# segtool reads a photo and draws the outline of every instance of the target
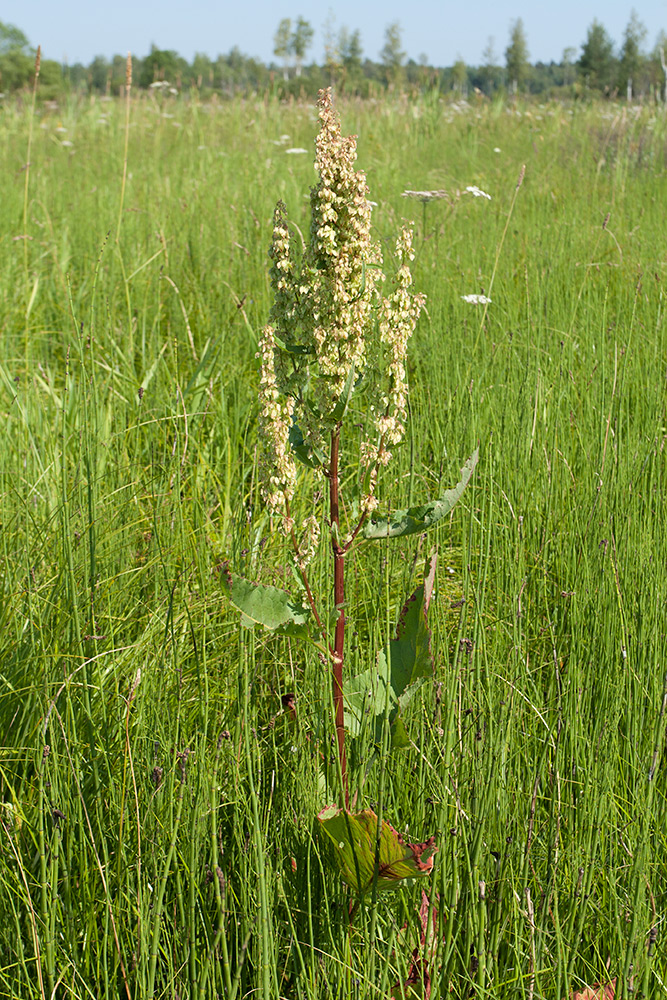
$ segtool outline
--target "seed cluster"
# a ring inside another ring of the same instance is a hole
[[[362,508],[369,512],[376,506],[375,489],[378,467],[389,463],[392,447],[400,443],[405,431],[407,391],[405,362],[409,338],[414,330],[424,299],[411,292],[412,231],[405,226],[396,241],[397,270],[386,298],[381,295],[383,254],[371,235],[371,206],[365,173],[355,170],[356,137],[342,137],[339,119],[334,112],[330,89],[319,94],[320,131],[317,137],[315,166],[320,179],[310,192],[311,220],[308,244],[300,253],[290,232],[285,205],[279,202],[274,214],[270,272],[274,303],[260,342],[261,377],[260,388],[263,498],[273,514],[279,516],[286,534],[295,528],[287,510],[296,486],[296,466],[290,444],[290,430],[294,425],[315,469],[323,469],[325,450],[332,430],[339,424],[350,397],[363,386],[368,428],[361,447],[363,485]],[[312,555],[313,524],[309,521],[304,554]]]

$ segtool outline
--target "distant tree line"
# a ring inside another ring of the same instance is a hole
[[[630,100],[651,98],[667,103],[667,34],[661,30],[651,51],[646,48],[646,29],[633,9],[620,44],[616,45],[601,22],[594,19],[579,49],[566,47],[559,62],[530,62],[527,38],[521,18],[512,23],[503,59],[496,54],[493,37],[488,40],[479,65],[470,67],[459,57],[451,68],[431,66],[426,56],[408,60],[402,46],[402,32],[398,21],[386,26],[384,44],[376,60],[364,56],[360,31],[337,26],[331,13],[324,26],[324,57],[321,63],[306,61],[316,32],[304,17],[282,19],[275,31],[273,53],[277,61],[268,64],[244,54],[236,47],[214,59],[198,52],[190,63],[175,51],[153,48],[141,59],[133,54],[133,87],[147,89],[200,92],[203,96],[273,91],[282,96],[314,95],[321,87],[332,84],[346,92],[363,96],[380,93],[384,89],[438,89],[464,98],[473,92],[491,97],[497,93],[581,97],[598,94]],[[97,55],[89,65],[68,65],[42,58],[40,73],[40,95],[53,98],[65,92],[117,95],[123,92],[126,80],[126,55],[115,55],[110,59]],[[0,21],[0,91],[3,95],[31,86],[34,75],[35,52],[22,30]]]

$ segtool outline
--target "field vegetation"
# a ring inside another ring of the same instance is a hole
[[[375,232],[388,260],[401,219],[415,219],[414,288],[428,297],[409,349],[409,434],[377,491],[384,511],[431,497],[457,482],[463,461],[479,446],[479,465],[444,527],[360,551],[346,591],[350,617],[348,660],[355,672],[373,668],[434,543],[438,548],[437,578],[429,615],[435,670],[405,711],[408,746],[395,750],[363,724],[347,748],[349,789],[416,843],[433,836],[438,849],[430,877],[354,906],[314,819],[332,799],[333,731],[330,678],[316,653],[289,638],[243,627],[223,591],[226,565],[250,579],[294,590],[288,546],[261,502],[258,481],[258,342],[272,302],[267,253],[278,198],[306,239],[317,125],[314,104],[257,99],[202,103],[155,91],[128,101],[94,98],[46,107],[7,102],[0,114],[0,304],[0,585],[0,997],[12,998],[382,998],[407,996],[565,999],[594,984],[615,982],[615,997],[663,996],[665,991],[667,642],[665,207],[667,203],[667,120],[661,109],[601,104],[447,103],[439,95],[339,101],[344,134],[358,134],[358,163],[367,173]],[[320,545],[311,575],[334,612],[328,548]],[[445,191],[442,198],[403,197],[405,191]]]

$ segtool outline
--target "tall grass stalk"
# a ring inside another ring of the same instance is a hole
[[[41,62],[41,46],[38,46],[35,58],[34,72],[30,111],[28,119],[27,153],[26,158],[23,195],[23,227],[22,238],[24,242],[24,261],[25,275],[27,284],[29,264],[28,241],[28,216],[31,161],[36,100]]]
[[[123,164],[117,224],[116,229],[116,243],[119,243],[124,209],[127,174],[130,125],[131,99],[132,79],[132,54],[128,52],[126,63],[124,104],[125,110]]]

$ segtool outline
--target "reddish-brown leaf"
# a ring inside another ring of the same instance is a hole
[[[614,1000],[616,992],[616,987],[617,979],[615,978],[609,982],[604,984],[597,983],[586,987],[582,990],[572,991],[570,995],[570,1000]]]
[[[421,947],[413,949],[408,975],[401,990],[401,983],[397,982],[392,988],[390,995],[390,1000],[399,1000],[403,997],[417,997],[429,1000],[431,993],[431,979],[429,971],[429,961],[433,958],[437,945],[436,939],[437,921],[437,910],[435,904],[431,909],[431,904],[428,896],[422,888],[422,897],[419,914],[421,928],[420,943]],[[426,950],[429,909],[432,917],[432,933]]]

